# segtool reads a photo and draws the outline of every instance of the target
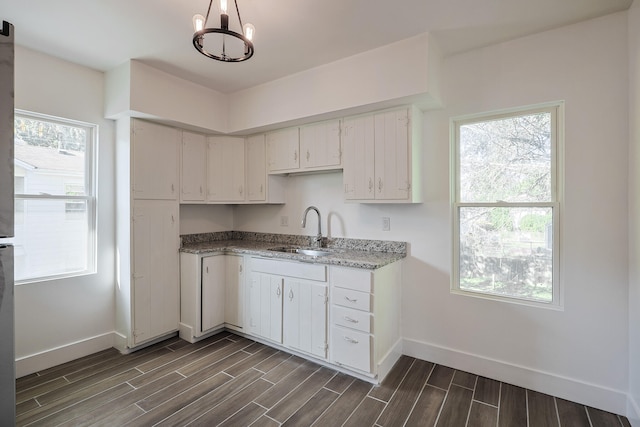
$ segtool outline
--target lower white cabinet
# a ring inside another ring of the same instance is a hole
[[[289,348],[308,353],[320,358],[326,359],[327,343],[327,283],[326,266],[302,263],[253,258],[251,262],[251,279],[249,294],[248,332]]]
[[[180,337],[188,341],[193,342],[223,327],[241,331],[243,327],[244,299],[244,256],[219,254],[202,254],[180,253],[180,264],[181,287],[180,296]]]
[[[396,262],[376,270],[358,269],[332,266],[330,270],[331,296],[331,312],[330,319],[331,329],[330,362],[361,372],[366,375],[382,380],[401,355],[400,344],[400,304],[401,262]]]
[[[327,352],[327,284],[292,278],[284,278],[283,321],[283,344],[288,347],[308,353],[326,360]]]

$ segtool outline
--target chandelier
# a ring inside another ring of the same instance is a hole
[[[240,62],[249,59],[254,54],[254,49],[252,41],[255,30],[254,26],[248,23],[243,26],[237,2],[237,0],[234,0],[235,7],[240,27],[240,33],[229,29],[229,16],[227,12],[227,0],[220,0],[220,28],[215,28],[207,27],[207,24],[213,1],[211,0],[205,17],[199,14],[194,15],[193,20],[193,24],[195,32],[193,36],[193,45],[199,52],[208,57],[217,60],[225,62]]]

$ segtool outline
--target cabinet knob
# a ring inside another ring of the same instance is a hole
[[[289,296],[290,301],[292,301],[294,296],[292,289],[290,289]]]
[[[310,154],[309,150],[307,150],[306,155],[306,159],[308,162],[310,158]]]
[[[262,194],[264,190],[263,187],[262,183],[260,186],[260,194]]]
[[[368,187],[370,193],[373,189],[373,180],[370,176],[369,181],[369,185]]]
[[[281,294],[281,291],[279,287],[278,286],[276,293],[276,294],[279,298]]]
[[[383,187],[383,184],[381,178],[378,178],[378,191],[380,194]]]
[[[295,161],[299,160],[298,159],[297,155],[298,156],[297,150],[294,150],[293,156],[293,160]]]

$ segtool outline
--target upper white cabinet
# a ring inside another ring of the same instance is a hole
[[[300,127],[300,143],[301,163],[300,167],[303,169],[312,169],[316,170],[341,168],[342,164],[340,129],[340,120],[333,120]]]
[[[207,141],[206,136],[199,134],[186,131],[182,131],[182,138],[181,177],[181,184],[180,201],[192,203],[205,201],[206,172],[207,158]]]
[[[273,174],[308,172],[340,169],[342,165],[342,158],[339,120],[335,120],[303,126],[299,128],[289,128],[267,133],[267,155],[268,173]]]
[[[243,202],[245,199],[245,148],[244,139],[232,137],[208,137],[207,164],[207,197],[207,201],[218,202]]]
[[[299,133],[298,128],[288,128],[268,133],[266,136],[267,146],[267,155],[268,171],[271,173],[281,173],[291,171],[296,171],[300,166]]]
[[[258,134],[246,138],[245,142],[246,162],[246,185],[247,189],[246,200],[247,203],[285,203],[285,187],[284,177],[279,176],[267,175],[266,164],[266,138],[264,134]]]
[[[416,108],[405,108],[398,110],[381,112],[376,114],[345,119],[343,137],[344,165],[344,189],[345,199],[362,202],[415,203],[421,201],[420,173],[420,114]]]
[[[178,129],[138,120],[133,120],[131,144],[132,148],[132,165],[131,172],[132,176],[131,191],[134,199],[154,199],[177,200],[179,183],[178,177],[180,152],[180,133]]]

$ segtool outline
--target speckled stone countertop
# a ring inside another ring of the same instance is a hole
[[[312,237],[307,236],[229,231],[225,232],[194,234],[181,236],[181,252],[197,254],[215,253],[220,252],[242,254],[247,254],[271,258],[370,269],[376,269],[406,257],[406,242],[334,238],[323,238],[323,249],[331,253],[329,255],[318,257],[269,250],[270,248],[292,246],[316,249],[312,246]]]

